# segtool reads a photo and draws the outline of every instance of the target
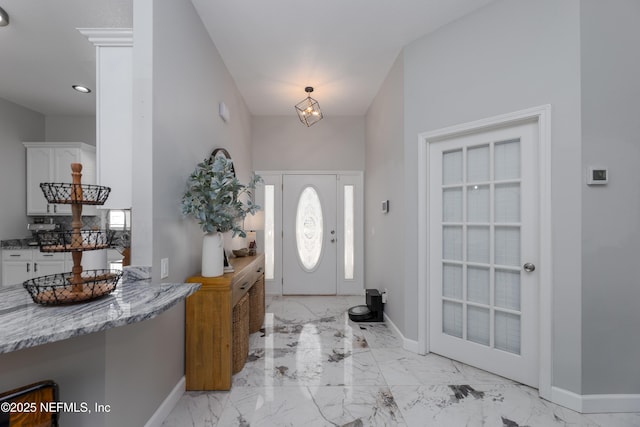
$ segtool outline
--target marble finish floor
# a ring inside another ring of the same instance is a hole
[[[536,390],[461,363],[432,354],[421,356],[402,349],[401,339],[386,324],[378,323],[359,324],[349,321],[345,310],[354,305],[363,304],[364,297],[267,297],[267,313],[265,317],[265,333],[251,334],[249,359],[241,372],[234,375],[232,391],[204,392],[186,392],[164,422],[163,427],[296,426],[312,427],[319,426],[505,426],[640,426],[640,414],[595,414],[583,415],[540,399]]]

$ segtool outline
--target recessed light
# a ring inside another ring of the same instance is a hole
[[[74,85],[71,87],[77,91],[83,93],[90,93],[91,91],[91,89],[81,85]]]
[[[0,6],[0,27],[7,26],[9,23],[9,16],[7,12],[3,9]]]

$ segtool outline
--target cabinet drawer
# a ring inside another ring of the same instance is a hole
[[[34,261],[64,261],[65,259],[65,253],[61,252],[50,253],[46,252],[40,252],[39,250],[35,250],[33,254],[33,257]]]
[[[28,249],[16,249],[14,250],[2,250],[2,259],[8,261],[32,261],[32,250]]]
[[[240,299],[258,280],[262,276],[263,272],[262,265],[258,265],[253,268],[248,268],[243,270],[242,274],[234,278],[232,285],[232,306],[235,306]]]
[[[249,290],[255,281],[252,282],[248,280],[238,281],[233,283],[232,294],[232,306],[235,306],[238,302]]]

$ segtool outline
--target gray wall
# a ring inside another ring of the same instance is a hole
[[[111,405],[112,410],[106,418],[105,427],[124,426],[144,426],[178,382],[184,374],[184,343],[183,339],[184,327],[184,304],[179,304],[154,319],[106,331],[103,349],[104,356],[105,376],[103,380],[103,387],[105,395],[105,403]]]
[[[36,382],[51,379],[59,385],[61,402],[86,402],[92,406],[96,403],[103,404],[111,404],[105,393],[105,331],[91,334],[0,355],[0,390],[5,391]],[[117,424],[107,424],[104,414],[72,413],[60,414],[60,425],[68,427],[107,427]]]
[[[154,100],[153,123],[153,271],[157,274],[161,258],[169,258],[170,279],[183,280],[200,271],[202,232],[194,219],[182,217],[180,203],[187,179],[198,163],[207,158],[215,147],[224,147],[231,153],[238,177],[246,183],[252,170],[250,147],[251,143],[250,115],[230,75],[189,0],[165,0],[154,2],[154,53],[153,74]],[[217,115],[219,101],[224,101],[230,110],[231,120],[226,124]],[[180,28],[180,31],[170,31],[172,27]]]
[[[582,295],[583,315],[582,336],[583,364],[583,394],[640,393],[640,343],[638,339],[640,290],[637,267],[640,250],[640,189],[637,173],[640,159],[640,105],[640,85],[637,80],[640,75],[640,29],[638,22],[640,15],[640,3],[636,0],[617,0],[613,3],[594,0],[582,0],[581,5],[582,136],[583,143],[582,158],[583,174],[589,166],[603,166],[609,168],[610,180],[607,186],[589,187],[582,183],[582,208],[583,212],[582,233]]]
[[[389,289],[385,312],[401,331],[406,331],[405,319],[404,252],[405,230],[403,226],[405,215],[404,154],[404,58],[401,53],[393,65],[366,115],[366,133],[365,214],[365,268],[366,288]],[[390,210],[386,215],[381,212],[381,204],[382,200],[389,200]]]
[[[176,384],[178,380],[167,390],[159,390],[164,371],[183,370],[183,366],[172,365],[168,362],[173,349],[166,347],[172,343],[165,338],[176,334],[178,329],[183,329],[183,323],[175,320],[184,314],[180,306],[173,308],[153,319],[138,323],[0,355],[0,390],[4,391],[42,380],[51,379],[58,383],[60,390],[60,400],[68,403],[85,402],[92,408],[95,403],[110,405],[110,413],[61,413],[60,424],[67,427],[86,427],[143,426],[153,414],[162,401]],[[162,398],[158,403],[152,397],[160,393]],[[183,352],[182,345],[177,351]]]
[[[45,134],[45,117],[41,114],[0,98],[0,175],[2,183],[0,187],[0,239],[23,238],[29,234],[26,228],[27,219],[26,212],[26,151],[22,141],[35,141],[44,140]]]
[[[544,104],[552,104],[552,172],[553,270],[553,385],[579,393],[581,389],[581,306],[575,302],[581,299],[581,199],[583,175],[580,134],[580,49],[579,4],[577,0],[543,0],[532,2],[500,0],[407,46],[404,51],[405,59],[405,194],[417,195],[417,137],[418,133]],[[417,197],[407,197],[405,201],[405,311],[407,315],[404,333],[408,338],[417,339],[417,241]]]
[[[292,114],[288,116],[258,116],[252,118],[252,153],[254,169],[264,171],[295,170],[365,170],[364,116],[346,116],[336,117],[326,116],[319,122],[308,128],[298,120],[292,105]]]
[[[45,140],[51,142],[83,142],[95,146],[96,144],[96,116],[69,116],[49,115],[45,117]]]
[[[181,217],[180,202],[187,178],[198,162],[206,159],[215,147],[226,147],[233,157],[238,175],[243,180],[247,179],[252,169],[250,151],[250,115],[232,79],[189,0],[141,0],[134,3],[135,42],[134,47],[134,166],[132,220],[132,255],[134,264],[151,265],[154,281],[160,281],[160,259],[169,258],[169,282],[181,282],[200,271],[202,232],[194,220]],[[119,390],[118,402],[135,402],[136,406],[110,416],[111,425],[143,425],[184,374],[184,305],[179,305],[154,323],[145,322],[127,332],[127,336],[107,335],[107,367],[113,369],[129,360],[130,366],[106,385],[110,394]],[[226,125],[217,115],[219,101],[225,101],[231,113],[231,120]],[[134,378],[130,390],[121,389],[128,378]],[[122,342],[129,342],[129,354],[123,350]]]

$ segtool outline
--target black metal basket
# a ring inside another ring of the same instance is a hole
[[[108,295],[115,290],[118,282],[122,276],[122,271],[105,269],[87,270],[81,273],[82,283],[73,283],[74,276],[72,272],[43,276],[23,282],[23,285],[30,295],[35,303],[46,305],[59,305],[70,304],[92,300]]]
[[[111,190],[109,187],[85,184],[59,183],[41,183],[40,186],[49,204],[72,204],[95,205],[103,205],[106,201]]]
[[[62,252],[85,251],[110,248],[115,232],[108,230],[81,230],[79,234],[69,230],[66,231],[61,231],[38,234],[36,238],[42,252]]]

